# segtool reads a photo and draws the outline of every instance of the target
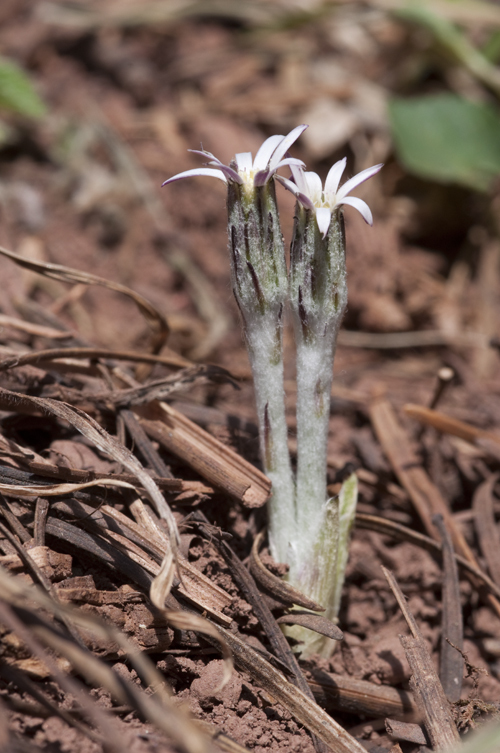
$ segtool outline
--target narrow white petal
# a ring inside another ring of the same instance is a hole
[[[290,163],[290,169],[294,180],[300,192],[306,195],[309,195],[308,190],[309,192],[308,185],[305,178],[305,171],[300,167]]]
[[[315,204],[321,202],[321,198],[323,190],[322,182],[320,177],[317,173],[313,172],[305,172],[304,175],[308,189],[308,194],[311,199]]]
[[[329,229],[331,218],[331,209],[324,207],[322,208],[316,208],[316,218],[318,227],[324,239]]]
[[[273,153],[279,144],[285,137],[281,135],[274,135],[264,141],[258,151],[254,160],[253,167],[254,171],[261,171],[267,168]]]
[[[333,198],[337,192],[341,178],[346,166],[346,157],[335,163],[329,171],[325,183],[325,193],[328,200],[333,199]]]
[[[242,171],[246,171],[250,172],[253,166],[252,161],[252,156],[251,152],[246,152],[244,153],[239,153],[235,155],[236,162],[238,167],[238,172]]]
[[[189,149],[188,151],[191,153],[196,154],[202,157],[207,158],[216,162],[220,164],[222,164],[213,154],[207,151],[203,150],[199,150]]]
[[[284,156],[293,143],[297,140],[302,133],[308,126],[306,125],[300,125],[293,129],[288,135],[283,138],[281,142],[277,147],[270,162],[270,167],[273,168]]]
[[[223,172],[220,170],[208,168],[197,168],[182,172],[165,181],[161,186],[164,186],[175,181],[180,180],[187,177],[204,176],[214,177],[219,179],[226,183],[227,183],[227,179]]]
[[[380,171],[384,164],[379,164],[364,170],[350,179],[341,187],[337,193],[338,200],[343,198],[358,186]]]
[[[292,181],[277,174],[276,178],[281,184],[296,196],[300,193],[298,188],[296,184]]]
[[[240,176],[232,167],[220,164],[220,169],[225,175],[227,179],[231,181],[241,185],[243,183],[243,179]],[[208,164],[216,164],[218,163],[212,162]]]
[[[362,200],[356,197],[347,197],[337,202],[337,205],[343,204],[347,204],[353,207],[358,210],[367,224],[373,225],[373,218],[372,213],[368,205]]]
[[[295,158],[286,158],[273,167],[274,168],[269,167],[265,169],[258,171],[254,176],[254,186],[263,186],[276,172],[280,167],[294,165],[301,168],[305,165],[302,161]]]
[[[293,165],[302,169],[305,167],[305,163],[303,161],[296,158],[291,158],[286,158],[282,160],[271,169],[273,173],[281,167],[288,165],[290,166]]]
[[[300,191],[295,183],[279,175],[276,175],[276,179],[286,188],[294,194],[299,202],[307,209],[314,211],[315,209],[314,205],[311,201],[308,196]]]

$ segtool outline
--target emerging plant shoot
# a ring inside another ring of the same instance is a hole
[[[228,167],[204,150],[194,152],[208,159],[205,167],[185,171],[166,181],[163,185],[189,176],[211,176],[226,182],[228,191],[228,231],[233,291],[240,311],[254,380],[263,467],[273,483],[269,509],[269,538],[274,559],[290,564],[289,581],[325,608],[328,618],[337,619],[357,495],[355,475],[345,482],[338,498],[328,500],[326,490],[327,441],[333,366],[337,336],[347,301],[344,234],[340,205],[351,205],[359,211],[367,223],[372,224],[372,214],[365,202],[347,194],[380,170],[381,164],[367,169],[338,188],[347,160],[338,161],[329,172],[323,189],[319,175],[304,171],[304,163],[287,155],[288,150],[307,126],[301,125],[285,136],[273,136],[263,143],[253,161],[250,153],[238,154]],[[291,311],[297,351],[297,469],[294,475],[288,449],[283,380],[283,317],[287,303]],[[290,255],[290,268],[288,272],[275,195],[275,179],[297,196],[295,225]],[[308,630],[293,628],[293,634],[304,642],[303,655],[318,652],[329,655],[333,642]],[[277,175],[278,168],[290,167],[292,180]]]

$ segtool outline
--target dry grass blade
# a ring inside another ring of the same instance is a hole
[[[464,662],[461,652],[463,648],[463,624],[457,563],[455,559],[451,538],[441,517],[436,515],[435,522],[442,538],[443,563],[442,618],[440,667],[440,679],[447,698],[452,703],[457,702],[461,696]]]
[[[288,583],[270,572],[261,561],[259,554],[259,550],[264,538],[265,533],[261,531],[257,535],[254,540],[252,547],[250,559],[250,570],[255,579],[275,598],[286,606],[291,606],[295,605],[318,612],[325,611],[323,607],[307,597]]]
[[[151,381],[139,387],[93,394],[84,396],[97,403],[110,402],[117,408],[142,405],[158,400],[163,400],[172,393],[184,391],[189,388],[213,382],[222,383],[231,383],[234,387],[238,387],[229,373],[224,369],[216,366],[206,365],[199,365],[184,369],[174,375]]]
[[[373,531],[396,538],[403,541],[407,541],[432,553],[440,553],[442,549],[441,545],[433,539],[409,528],[393,521],[376,516],[362,513],[356,513],[356,526],[362,528]],[[455,558],[457,563],[474,583],[476,578],[494,595],[500,599],[500,589],[486,574],[463,557],[454,553]]]
[[[323,616],[306,612],[293,611],[289,614],[284,615],[276,620],[278,624],[286,624],[299,625],[309,629],[327,637],[338,641],[344,638],[343,633],[337,625]]]
[[[232,597],[196,568],[179,553],[177,563],[180,581],[176,586],[180,594],[202,611],[207,613],[219,623],[228,627],[231,623],[231,619],[221,611],[232,603]],[[108,529],[119,524],[119,532],[144,548],[161,562],[169,548],[168,538],[162,530],[155,526],[145,527],[134,522],[114,508],[104,504],[100,509],[100,514]],[[147,519],[145,513],[144,506],[141,500],[137,500],[130,506],[134,513],[141,511],[143,520]],[[80,505],[84,510],[87,505]]]
[[[196,520],[205,538],[209,539],[224,559],[230,570],[234,579],[245,598],[252,607],[255,615],[261,624],[276,657],[288,671],[295,685],[313,700],[313,696],[303,672],[284,635],[280,629],[269,607],[263,599],[262,595],[248,570],[221,536],[214,535],[210,525],[203,514],[197,511],[190,518]],[[315,747],[318,748],[315,740]]]
[[[460,738],[451,713],[451,707],[447,699],[433,663],[432,658],[418,626],[406,603],[405,597],[392,573],[382,566],[384,574],[410,628],[412,636],[399,636],[404,648],[412,674],[410,685],[413,689],[416,702],[424,718],[427,731],[433,747],[437,750],[447,750],[454,747]]]
[[[0,327],[11,327],[35,336],[46,338],[52,340],[63,340],[72,338],[72,333],[61,331],[54,328],[36,324],[2,314],[0,317]]]
[[[30,460],[28,456],[21,455],[20,459],[30,472],[43,477],[61,479],[69,483],[85,483],[99,479],[124,482],[135,488],[136,477],[131,474],[114,474],[80,469],[57,465],[51,463],[34,461]],[[198,481],[187,481],[176,478],[156,478],[155,483],[163,490],[171,493],[188,494],[213,494],[213,488],[209,487]],[[0,465],[0,477],[6,477],[2,474],[6,469]],[[17,476],[21,476],[22,472],[17,471]],[[28,473],[25,480],[28,481]]]
[[[493,491],[499,477],[497,473],[488,479],[478,487],[474,494],[473,502],[474,518],[474,522],[481,550],[487,564],[489,572],[496,584],[500,585],[500,538],[494,514],[493,499]]]
[[[32,260],[25,258],[0,246],[0,254],[9,258],[21,267],[59,281],[72,284],[98,285],[123,294],[132,299],[141,313],[147,321],[153,333],[152,352],[158,352],[166,341],[169,333],[168,323],[161,313],[145,298],[128,287],[79,270],[60,265]]]
[[[35,587],[28,586],[11,577],[0,566],[0,598],[13,607],[20,607],[30,612],[36,604],[36,611],[31,612],[34,622],[38,624],[38,637],[53,649],[69,660],[75,669],[95,685],[105,687],[119,703],[129,704],[143,716],[177,743],[180,748],[190,753],[208,753],[213,750],[210,741],[198,728],[178,704],[172,704],[165,680],[145,654],[137,649],[120,630],[109,623],[105,623],[94,615],[55,601]],[[154,695],[149,695],[134,684],[118,677],[106,663],[94,657],[91,652],[64,638],[39,616],[41,608],[60,619],[67,618],[77,627],[81,627],[104,639],[116,643],[126,654],[130,663],[144,682],[154,689]]]
[[[297,722],[303,725],[336,753],[367,753],[358,741],[347,733],[335,720],[298,688],[287,681],[284,676],[259,654],[236,635],[222,628],[217,628],[218,632],[225,638],[233,653],[235,664],[248,673],[254,680],[286,709],[291,713]]]
[[[102,744],[104,741],[102,737],[86,725],[84,725],[76,715],[62,708],[53,701],[37,687],[36,683],[32,680],[23,672],[17,668],[4,663],[0,663],[0,676],[15,685],[22,691],[28,694],[38,702],[37,707],[33,710],[37,715],[44,716],[58,716],[69,725],[73,726],[83,732],[91,739]],[[0,750],[4,749],[0,745]]]
[[[481,439],[499,445],[500,443],[500,435],[480,429],[472,425],[454,418],[435,410],[421,406],[412,404],[406,404],[403,409],[406,415],[428,426],[431,426],[441,433],[451,434],[467,441],[473,444],[477,444]]]
[[[106,348],[76,347],[72,348],[66,348],[50,349],[32,352],[21,355],[17,354],[9,357],[0,362],[0,372],[31,364],[39,364],[44,363],[48,366],[63,366],[70,359],[92,359],[103,358],[153,364],[157,363],[176,368],[189,367],[192,363],[171,351],[160,355],[144,354],[133,351],[113,351]]]
[[[166,520],[170,534],[170,539],[175,557],[178,541],[178,535],[176,523],[171,511],[159,489],[155,483],[132,453],[104,430],[96,421],[82,411],[66,404],[53,400],[23,395],[5,390],[0,388],[0,398],[14,410],[22,405],[35,406],[42,411],[66,421],[82,434],[104,453],[123,464],[138,480],[161,517]]]
[[[28,627],[16,612],[15,607],[6,600],[0,599],[0,619],[3,625],[17,635],[31,652],[50,672],[61,688],[72,695],[77,701],[82,709],[97,729],[102,729],[105,742],[114,753],[119,753],[120,747],[125,744],[121,735],[115,727],[113,720],[104,710],[98,706],[84,690],[79,683],[65,673],[58,665],[57,661],[46,651],[35,632],[32,625]],[[39,624],[42,620],[31,614]]]
[[[69,483],[57,484],[47,484],[39,485],[35,483],[27,485],[19,485],[0,483],[0,491],[7,496],[14,496],[24,498],[32,498],[43,494],[45,496],[59,496],[74,493],[78,491],[97,486],[107,486],[134,489],[133,485],[125,481],[110,479],[95,479],[97,480],[76,484]]]
[[[177,611],[165,608],[165,601],[171,590],[173,579],[173,558],[171,552],[166,552],[159,572],[152,583],[150,589],[150,598],[155,607],[161,611],[169,625],[176,629],[196,631],[213,638],[220,644],[225,662],[224,673],[221,683],[221,688],[229,682],[233,668],[233,661],[230,647],[214,626],[208,620],[190,612]]]

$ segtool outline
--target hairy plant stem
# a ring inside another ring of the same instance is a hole
[[[269,502],[269,533],[272,550],[277,561],[286,562],[289,557],[289,543],[295,534],[294,485],[287,440],[287,431],[283,383],[283,363],[281,355],[281,336],[279,352],[280,358],[276,358],[277,350],[275,342],[269,338],[270,322],[262,321],[260,326],[253,325],[247,328],[246,337],[253,374],[259,428],[261,455],[266,473],[272,482],[272,496]]]
[[[262,458],[265,472],[272,481],[272,496],[269,502],[270,536],[273,554],[279,562],[288,560],[288,543],[294,532],[294,483],[288,448],[283,379],[283,348],[282,343],[283,313],[288,293],[288,284],[284,244],[277,210],[274,180],[263,186],[228,184],[228,222],[233,290],[241,314],[254,381]]]
[[[348,537],[341,535],[339,517],[339,500],[327,500],[326,481],[328,429],[333,366],[337,336],[347,302],[345,251],[342,217],[337,213],[333,215],[327,236],[322,238],[314,214],[297,205],[290,265],[290,297],[297,355],[297,436],[296,513],[296,530],[291,546],[289,581],[327,608],[327,616],[336,620],[343,574],[336,573],[342,546],[347,547]],[[300,630],[300,637],[306,644],[303,653],[307,654],[313,645],[316,651],[325,641],[309,631]]]

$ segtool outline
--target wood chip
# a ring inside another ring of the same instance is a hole
[[[373,717],[398,716],[411,715],[416,716],[417,708],[411,692],[384,685],[376,685],[368,681],[354,678],[347,675],[340,675],[323,671],[313,670],[309,683],[315,697],[319,703],[329,711],[340,711],[352,714]]]
[[[164,403],[135,409],[147,434],[156,440],[170,452],[179,457],[211,483],[239,500],[246,506],[252,508],[262,506],[270,496],[271,482],[262,472],[231,449],[213,437],[177,411]]]
[[[428,740],[424,731],[420,725],[392,719],[386,719],[385,722],[386,731],[393,739],[411,742],[418,745],[428,745]]]

